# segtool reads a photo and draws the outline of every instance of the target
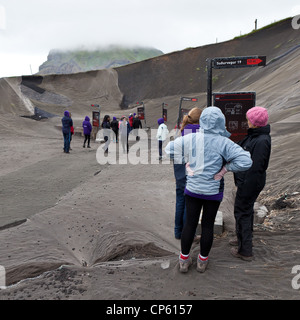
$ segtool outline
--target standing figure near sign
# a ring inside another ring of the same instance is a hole
[[[113,142],[114,140],[117,144],[118,143],[118,139],[119,127],[119,123],[116,118],[117,117],[113,117],[113,121],[111,123],[111,128],[114,133],[114,135]]]
[[[136,141],[139,141],[140,138],[138,134],[138,129],[141,128],[142,128],[142,124],[140,118],[139,120],[138,115],[134,114],[133,123],[133,133],[136,137]]]
[[[200,129],[198,133],[185,135],[176,139],[168,144],[165,150],[167,154],[172,155],[176,158],[184,157],[188,160],[190,169],[185,189],[186,205],[186,218],[181,237],[181,251],[179,257],[179,271],[183,273],[187,272],[189,267],[192,263],[190,255],[190,251],[198,224],[201,210],[203,208],[201,224],[201,229],[200,252],[197,258],[197,271],[202,272],[206,270],[208,263],[208,256],[212,246],[214,235],[214,224],[218,209],[223,198],[224,183],[223,178],[220,182],[214,179],[215,174],[220,171],[223,166],[224,160],[226,163],[226,170],[234,172],[246,170],[250,168],[252,164],[249,152],[244,151],[241,147],[227,138],[230,136],[225,127],[225,117],[219,108],[215,107],[208,107],[202,111],[200,119]]]
[[[176,182],[176,197],[175,218],[175,222],[174,233],[176,239],[181,239],[181,235],[183,228],[186,216],[186,212],[185,197],[184,193],[186,184],[186,165],[184,157],[179,157],[179,159],[174,159],[173,166],[174,170],[174,174]],[[202,109],[196,107],[191,109],[188,115],[184,116],[181,128],[181,137],[190,133],[195,133],[199,131],[199,121]]]
[[[159,160],[162,160],[162,146],[164,141],[166,140],[169,133],[169,131],[167,127],[164,122],[164,118],[159,118],[158,120],[158,124],[159,126],[157,131],[157,135],[156,136],[159,143]]]
[[[271,150],[270,125],[268,124],[268,113],[265,108],[256,106],[248,110],[246,114],[249,128],[247,135],[239,144],[243,149],[250,152],[253,163],[252,167],[247,171],[236,173],[234,175],[237,190],[234,207],[234,214],[236,222],[236,228],[237,240],[230,241],[230,245],[237,245],[239,248],[232,248],[231,252],[234,256],[251,262],[253,256],[252,247],[253,226],[254,212],[254,204],[261,191],[263,190],[266,180],[266,171],[268,167]]]
[[[64,117],[61,119],[62,123],[62,131],[64,139],[64,151],[65,153],[69,153],[70,147],[70,143],[71,127],[73,126],[73,122],[70,116],[69,110],[64,112]]]
[[[111,137],[111,132],[110,117],[109,115],[105,115],[101,126],[103,129],[103,135],[105,143],[104,147],[103,148],[106,154],[108,153],[108,147],[110,143]]]
[[[83,145],[83,148],[85,148],[85,145],[87,141],[87,148],[90,148],[90,137],[92,130],[92,126],[90,122],[90,118],[87,116],[86,115],[85,119],[82,124],[83,130],[83,131],[85,137]]]

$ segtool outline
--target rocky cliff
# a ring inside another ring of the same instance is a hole
[[[162,51],[152,48],[127,48],[116,46],[111,46],[106,48],[91,50],[83,49],[63,51],[59,50],[51,50],[47,58],[47,61],[40,66],[38,74],[42,75],[51,74],[66,74],[90,71],[95,70],[111,68],[121,66],[151,58],[158,56],[163,55]]]

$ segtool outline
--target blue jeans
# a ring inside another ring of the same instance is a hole
[[[65,152],[69,152],[70,146],[70,133],[63,133],[64,141],[64,150]]]
[[[185,199],[184,188],[181,187],[177,185],[176,188],[176,200],[175,219],[175,226],[174,228],[175,238],[180,239],[186,217],[186,210]]]
[[[176,181],[176,199],[175,220],[175,229],[174,227],[175,238],[181,239],[181,234],[185,222],[186,214],[185,197],[184,192],[186,183],[186,179],[185,164],[175,164],[174,162],[174,173]]]

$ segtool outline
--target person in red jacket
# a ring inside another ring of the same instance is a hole
[[[132,130],[133,126],[133,117],[132,112],[129,116],[128,120],[130,128],[130,132]]]

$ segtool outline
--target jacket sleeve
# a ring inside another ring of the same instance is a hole
[[[187,147],[185,149],[184,145],[186,144],[185,139],[185,137],[179,137],[174,140],[175,141],[170,141],[167,145],[165,149],[166,154],[172,159],[174,159],[174,164],[181,164],[186,162],[186,158],[188,157],[188,151],[189,151]]]
[[[223,153],[222,155],[226,162],[225,168],[229,171],[234,172],[245,171],[249,169],[252,165],[252,160],[249,152],[244,150],[244,149],[237,144],[229,140],[228,141],[228,142],[224,144],[224,148]]]

